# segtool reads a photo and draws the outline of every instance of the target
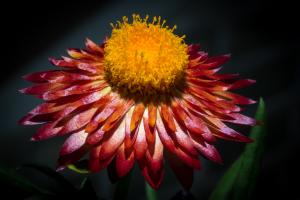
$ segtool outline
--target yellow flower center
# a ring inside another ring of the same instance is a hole
[[[104,50],[104,62],[106,77],[111,84],[119,89],[123,89],[127,92],[132,93],[138,92],[145,95],[149,95],[168,92],[184,78],[184,71],[188,63],[187,46],[183,40],[184,36],[180,37],[174,34],[175,26],[172,29],[165,25],[165,20],[161,21],[161,17],[154,17],[152,22],[148,22],[148,15],[143,19],[138,15],[133,15],[132,23],[129,23],[127,17],[123,17],[123,21],[116,24],[111,24],[113,28],[111,37],[106,42]]]

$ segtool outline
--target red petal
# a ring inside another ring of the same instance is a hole
[[[50,123],[46,124],[40,128],[38,130],[36,134],[32,136],[31,140],[34,141],[43,140],[56,136],[62,128],[63,127],[55,127],[58,122],[59,121],[57,121]]]
[[[192,167],[196,169],[200,169],[201,167],[200,161],[199,160],[197,156],[194,156],[183,151],[174,144],[173,140],[169,135],[167,132],[167,131],[164,126],[160,116],[158,114],[157,119],[156,127],[161,141],[168,151],[173,153],[177,155],[183,162]]]
[[[162,182],[164,175],[164,168],[163,168],[160,170],[158,175],[154,176],[152,175],[149,167],[146,162],[147,162],[145,158],[141,159],[143,160],[139,160],[139,166],[141,170],[144,177],[152,188],[157,189],[158,189]]]
[[[69,154],[64,155],[59,157],[58,162],[58,170],[62,169],[66,166],[70,164],[74,163],[80,159],[85,155],[88,150],[89,149],[85,146],[82,146],[82,147],[73,152]]]
[[[103,126],[103,131],[108,131],[122,118],[123,118],[126,113],[132,105],[133,103],[132,101],[129,101],[125,102],[121,102],[119,108],[116,109],[110,117],[106,120],[104,125]],[[124,130],[125,132],[125,129]]]
[[[98,108],[97,113],[97,115],[89,122],[85,128],[86,132],[90,133],[95,131],[98,128],[99,122],[97,118],[98,117],[99,119],[99,113],[101,113],[106,106],[110,103],[107,103],[113,100],[111,95],[106,95],[94,104],[93,106]],[[102,122],[101,120],[100,123]]]
[[[257,81],[250,79],[241,79],[243,80],[239,80],[232,84],[233,85],[229,88],[232,90],[238,89],[242,88],[247,87],[255,83]]]
[[[231,117],[235,119],[231,120],[223,120],[231,123],[232,123],[244,125],[248,125],[253,126],[258,124],[256,120],[252,118],[246,116],[238,113],[229,113],[231,114],[227,114]]]
[[[67,139],[62,146],[60,153],[61,156],[72,153],[82,147],[85,143],[88,133],[87,133],[83,130],[80,131],[75,133],[74,133],[70,136]]]
[[[64,67],[68,68],[77,69],[83,70],[89,72],[93,74],[101,73],[102,69],[103,68],[99,67],[98,68],[91,63],[88,63],[88,61],[83,62],[83,60],[78,61],[71,58],[66,57],[62,56],[62,59],[57,59],[49,58],[49,61],[54,65],[60,67]],[[102,63],[97,63],[97,65],[102,65]]]
[[[42,83],[37,85],[19,90],[21,93],[33,95],[41,95],[49,91],[53,91],[67,87],[69,85],[54,83]]]
[[[87,49],[92,52],[96,54],[102,55],[104,54],[104,50],[99,46],[89,39],[87,37],[85,44]]]
[[[117,98],[111,97],[107,97],[112,100],[107,105],[107,99],[102,102],[98,102],[102,104],[98,106],[104,107],[103,108],[103,110],[100,110],[100,111],[97,115],[96,114],[92,120],[92,123],[95,123],[96,125],[100,124],[105,121],[110,117],[113,113],[123,102],[121,101]]]
[[[112,133],[105,133],[103,141],[102,146],[100,153],[100,160],[104,160],[109,159],[116,153],[119,147],[123,142],[125,137],[125,122],[123,119],[122,122],[120,124],[115,130],[111,130]]]
[[[103,58],[98,56],[93,55],[86,51],[78,49],[73,48],[69,48],[67,51],[67,52],[72,58],[79,59],[94,60],[94,61],[96,60],[100,60]]]
[[[223,97],[223,98],[231,100],[233,103],[243,105],[253,104],[257,102],[253,100],[243,96],[228,92],[222,92],[218,91],[220,92],[215,91],[214,93],[221,97]]]
[[[230,140],[242,142],[252,142],[252,139],[249,138],[240,134],[236,131],[232,129],[227,126],[220,120],[219,119],[206,116],[205,119],[206,117],[207,122],[211,129],[211,130],[215,136],[225,139]]]
[[[175,121],[176,131],[174,132],[175,138],[178,144],[182,149],[183,150],[188,153],[192,155],[198,156],[196,155],[198,155],[189,136],[188,134],[187,136],[188,131],[187,130],[183,131],[177,123]]]
[[[228,55],[223,55],[209,58],[205,61],[206,62],[197,66],[195,66],[195,68],[204,69],[209,69],[221,66],[225,63],[230,59],[230,54],[226,54]]]
[[[81,71],[77,70],[71,70],[65,71],[59,70],[61,71],[52,71],[46,72],[43,74],[41,74],[41,77],[45,80],[52,83],[67,83],[79,81],[85,81],[100,80],[102,79],[101,76],[90,76],[86,75]]]
[[[217,163],[221,164],[223,162],[221,157],[219,153],[216,148],[212,145],[208,143],[204,142],[204,145],[200,144],[195,141],[194,144],[198,151],[204,156],[208,159]]]
[[[188,113],[186,109],[183,108],[183,106],[181,106],[179,102],[173,102],[172,105],[172,110],[177,121],[177,122],[185,127],[190,131],[195,132],[193,133],[203,134],[209,132],[209,130],[208,128],[202,120],[197,118],[190,113]]]
[[[117,154],[115,160],[116,158],[116,171],[119,178],[121,178],[127,175],[131,170],[134,165],[135,158],[134,157],[134,151],[132,150],[128,153],[126,153],[125,148],[124,142],[119,148],[119,150]]]
[[[157,131],[155,131],[155,143],[150,146],[146,154],[146,158],[147,172],[152,180],[150,182],[154,183],[155,187],[154,188],[160,187],[159,186],[164,176],[164,171],[163,152],[163,144],[162,144],[158,135]]]
[[[158,132],[160,138],[164,146],[171,152],[175,151],[175,147],[176,148],[171,137],[170,137],[165,128],[160,116],[158,115],[157,114],[156,128]]]
[[[189,86],[186,90],[187,90],[187,92],[192,94],[194,96],[198,98],[202,101],[202,100],[207,101],[213,102],[217,102],[221,99],[209,93],[198,87],[193,86]]]
[[[198,51],[200,47],[200,44],[192,44],[188,46],[188,53],[191,55],[196,54]]]
[[[23,76],[24,79],[31,82],[38,83],[42,83],[47,81],[43,78],[43,75],[49,73],[54,72],[52,71],[43,71],[41,72],[37,72],[25,75],[26,76]]]
[[[99,160],[100,155],[101,145],[97,145],[99,146],[94,147],[90,150],[89,161],[89,170],[92,172],[97,172],[101,169],[100,162],[100,158]]]
[[[73,117],[67,122],[66,123],[63,128],[60,132],[59,134],[61,135],[64,134],[69,133],[71,132],[79,129],[86,125],[91,119],[97,110],[99,108],[92,108],[87,110],[86,110],[78,114],[77,114]]]
[[[107,88],[107,83],[106,83],[102,81],[93,81],[95,82],[90,82],[85,84],[79,85],[73,85],[67,88],[61,89],[63,90],[48,91],[43,94],[42,97],[45,100],[54,100],[62,97],[71,96],[69,95],[83,94],[96,91],[103,90],[106,86]]]

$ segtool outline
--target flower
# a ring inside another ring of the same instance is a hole
[[[255,81],[248,79],[238,79],[238,74],[221,74],[217,73],[225,62],[229,60],[229,54],[210,58],[207,53],[199,50],[199,45],[185,45],[184,36],[180,37],[174,34],[175,26],[171,28],[165,25],[165,20],[155,16],[150,22],[148,17],[142,18],[138,15],[133,15],[131,23],[126,16],[121,22],[112,25],[112,34],[103,44],[99,45],[87,39],[85,44],[87,49],[69,49],[67,53],[71,56],[58,59],[50,59],[51,63],[61,69],[34,73],[26,76],[26,80],[33,82],[34,86],[19,90],[23,93],[37,96],[45,101],[27,114],[20,122],[24,125],[30,125],[43,124],[32,138],[33,141],[42,140],[56,136],[69,135],[62,146],[58,163],[60,169],[81,159],[85,154],[89,154],[89,171],[96,172],[107,167],[111,176],[120,178],[129,173],[136,160],[144,177],[153,188],[158,188],[163,180],[164,172],[164,158],[168,159],[170,166],[181,183],[186,188],[190,188],[193,181],[193,169],[201,169],[199,155],[218,163],[222,163],[221,157],[214,145],[217,138],[241,142],[252,142],[250,139],[227,126],[227,123],[246,125],[256,125],[255,120],[241,114],[242,109],[240,105],[253,104],[253,100],[236,94],[229,91],[253,84]]]

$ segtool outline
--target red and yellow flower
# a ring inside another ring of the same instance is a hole
[[[199,45],[185,45],[184,36],[180,37],[174,34],[175,27],[169,28],[159,17],[149,21],[148,17],[142,18],[138,15],[133,15],[132,23],[124,16],[122,21],[112,25],[112,34],[103,44],[97,45],[87,38],[86,43],[86,49],[69,49],[67,53],[71,56],[58,59],[50,59],[51,63],[60,69],[34,73],[23,77],[36,85],[21,90],[22,93],[33,95],[46,101],[32,110],[21,120],[21,124],[28,125],[43,124],[32,138],[34,141],[47,139],[56,136],[69,135],[62,147],[58,163],[60,169],[81,159],[84,155],[89,154],[89,170],[93,173],[105,168],[115,176],[120,178],[129,173],[136,160],[144,177],[153,188],[158,188],[164,178],[164,158],[168,159],[170,165],[178,179],[186,189],[191,187],[193,179],[193,170],[201,168],[199,155],[218,163],[223,162],[214,144],[217,138],[241,142],[250,142],[250,139],[227,126],[227,123],[246,125],[256,125],[255,120],[241,114],[242,109],[240,105],[253,104],[255,101],[231,92],[232,90],[252,85],[255,81],[247,79],[238,79],[238,74],[219,74],[220,67],[230,58],[229,54],[210,58],[207,53],[199,50]]]

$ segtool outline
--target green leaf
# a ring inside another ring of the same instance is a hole
[[[77,191],[77,189],[65,178],[60,174],[54,170],[48,167],[35,164],[26,164],[28,165],[23,165],[23,167],[28,167],[36,170],[42,173],[51,178],[61,185],[61,187],[68,191],[73,192]]]
[[[80,161],[79,161],[73,164],[71,164],[67,166],[68,168],[69,169],[76,172],[81,174],[85,174],[90,173],[87,166],[88,166],[88,161],[86,160],[82,160]]]
[[[127,199],[128,194],[130,186],[131,176],[132,178],[132,172],[131,172],[123,178],[119,180],[119,183],[118,181],[114,192],[114,198],[112,199],[117,200],[123,200]]]
[[[147,200],[156,200],[157,198],[156,191],[153,189],[151,187],[146,181],[145,184],[146,194]]]
[[[18,174],[14,171],[10,169],[2,168],[0,168],[0,183],[8,187],[12,187],[17,189],[23,192],[25,192],[29,194],[37,194],[35,193],[42,194],[52,194],[52,193],[46,190],[39,187],[32,183],[28,180],[22,176]]]
[[[251,129],[250,136],[254,141],[253,143],[247,144],[244,151],[236,161],[232,165],[227,171],[217,185],[217,186],[211,195],[210,200],[229,200],[251,199],[251,195],[255,186],[256,181],[259,171],[264,150],[264,145],[266,134],[266,115],[265,104],[262,98],[260,98],[255,118],[262,123],[260,126],[256,126]]]

